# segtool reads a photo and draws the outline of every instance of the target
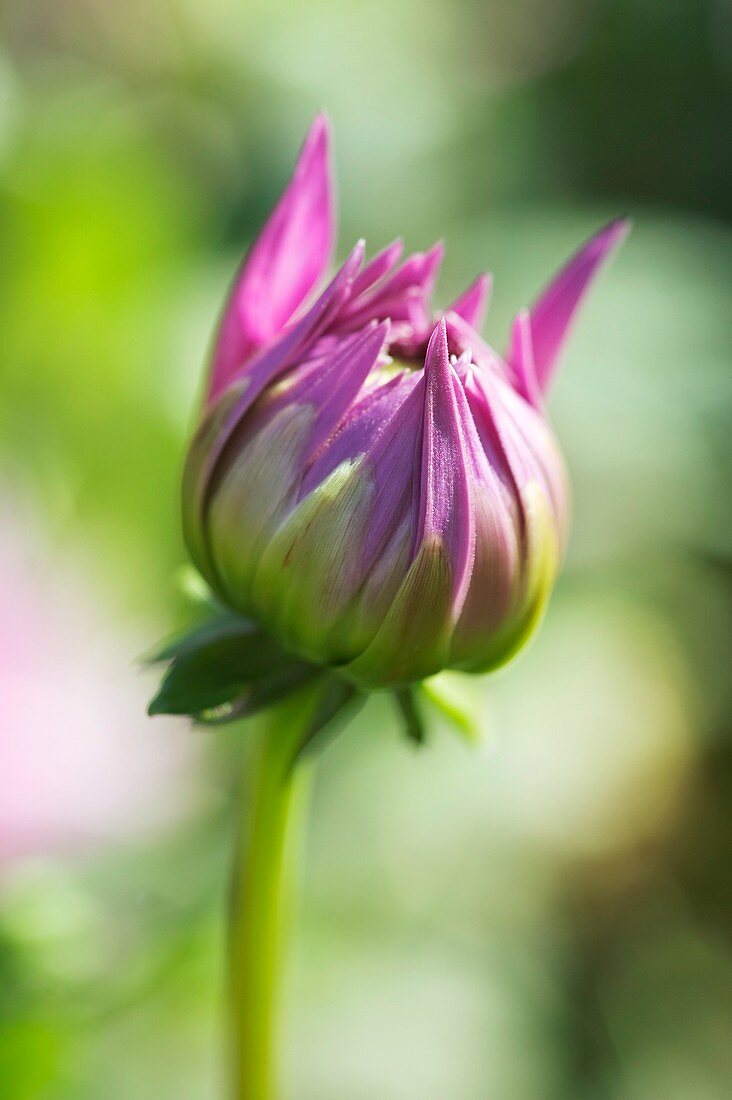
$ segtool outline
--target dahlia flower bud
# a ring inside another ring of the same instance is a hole
[[[524,643],[542,614],[561,558],[567,522],[567,488],[563,462],[542,403],[576,310],[594,274],[628,227],[615,221],[580,250],[533,306],[517,315],[505,357],[491,349],[478,333],[490,290],[490,278],[483,274],[443,313],[433,317],[430,300],[442,254],[441,245],[401,261],[402,245],[397,241],[365,265],[362,241],[318,297],[311,296],[328,267],[335,234],[327,123],[318,117],[305,143],[294,176],[236,278],[216,339],[201,425],[190,448],[184,481],[185,535],[193,559],[223,603],[258,623],[283,651],[315,665],[336,666],[345,679],[366,690],[405,685],[448,667],[477,673],[501,665]]]

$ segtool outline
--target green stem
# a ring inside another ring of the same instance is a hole
[[[253,787],[240,806],[241,822],[233,871],[229,947],[232,1060],[232,1097],[236,1100],[276,1100],[278,1093],[276,1067],[277,1039],[283,946],[293,891],[298,835],[302,821],[309,766],[293,761],[318,699],[319,684],[302,690],[266,713],[261,731]]]

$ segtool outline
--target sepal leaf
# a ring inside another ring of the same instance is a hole
[[[418,745],[423,745],[426,740],[426,727],[415,696],[415,691],[410,688],[405,688],[394,692],[393,694],[402,722],[404,732],[411,741]]]
[[[479,720],[479,703],[471,697],[475,690],[469,691],[465,676],[460,673],[446,671],[424,680],[419,685],[420,692],[429,705],[435,709],[461,737],[471,744],[479,744],[483,738]]]
[[[163,647],[151,660],[155,662],[170,662],[159,690],[147,708],[150,715],[164,714],[187,715],[203,723],[219,724],[253,714],[289,694],[318,673],[314,666],[285,654],[276,643],[250,621],[230,614],[223,614],[219,618],[199,626]]]
[[[366,701],[367,695],[339,676],[333,676],[324,682],[323,690],[310,723],[301,741],[294,759],[293,764],[303,756],[319,750],[324,744],[326,740],[330,740]]]

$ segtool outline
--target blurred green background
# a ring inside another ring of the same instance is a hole
[[[550,406],[571,467],[575,513],[569,559],[542,633],[527,653],[498,676],[469,686],[486,741],[476,750],[436,723],[430,747],[417,753],[397,736],[390,712],[376,702],[324,753],[318,770],[300,919],[288,997],[287,1100],[727,1100],[732,1094],[732,427],[732,186],[732,4],[727,0],[251,0],[5,0],[0,15],[0,1098],[12,1100],[212,1100],[221,1096],[222,915],[232,823],[233,775],[247,763],[248,729],[207,732],[143,716],[153,685],[134,663],[141,651],[194,614],[176,578],[185,557],[178,529],[177,482],[212,324],[235,266],[285,181],[312,115],[325,107],[336,126],[342,254],[362,234],[372,252],[400,233],[414,249],[443,236],[449,249],[438,295],[442,303],[485,267],[497,277],[487,336],[501,349],[511,317],[587,234],[612,214],[630,212],[636,229],[584,310]]]

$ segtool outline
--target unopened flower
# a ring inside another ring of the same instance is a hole
[[[448,667],[474,672],[494,668],[517,651],[539,620],[554,581],[566,534],[567,490],[563,463],[542,403],[576,310],[596,270],[628,228],[622,220],[610,224],[579,251],[531,308],[518,313],[503,357],[478,335],[490,290],[490,278],[482,274],[449,308],[433,315],[431,297],[442,255],[441,245],[402,260],[398,241],[365,264],[362,241],[318,297],[311,297],[329,265],[335,235],[327,123],[318,117],[305,143],[294,176],[240,270],[221,320],[208,380],[203,420],[191,446],[184,481],[185,534],[193,559],[223,603],[256,621],[283,650],[316,665],[336,666],[347,680],[366,690],[405,685]]]

